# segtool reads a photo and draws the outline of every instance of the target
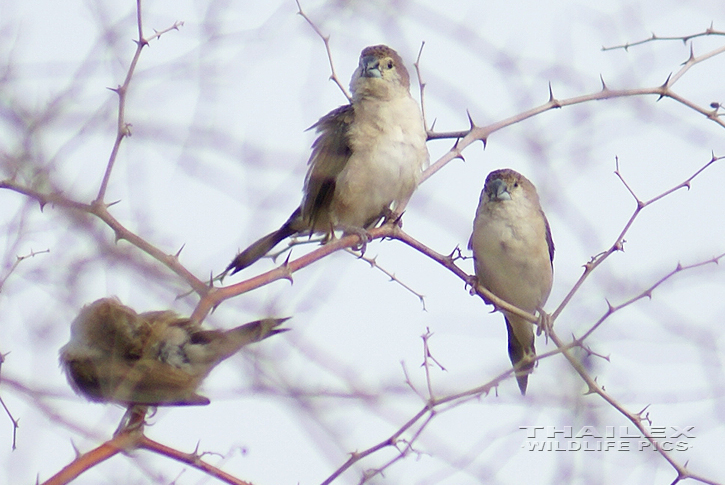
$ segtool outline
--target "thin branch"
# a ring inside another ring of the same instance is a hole
[[[150,439],[143,434],[138,441],[138,448],[155,452],[189,465],[207,474],[231,485],[252,485],[252,483],[235,477],[208,463],[201,459],[201,455],[197,451],[190,453],[184,453]]]
[[[659,98],[667,97],[701,114],[710,120],[725,128],[725,121],[719,114],[719,105],[713,108],[700,106],[672,91],[673,84],[678,80],[693,66],[705,60],[725,52],[724,46],[697,57],[690,57],[676,74],[669,77],[662,85],[646,88],[638,88],[617,90],[611,89],[602,82],[602,89],[597,92],[565,99],[556,99],[549,90],[549,98],[547,102],[539,106],[486,126],[473,126],[469,129],[464,131],[429,133],[428,139],[435,139],[448,138],[456,139],[454,146],[427,169],[421,179],[421,183],[429,178],[449,162],[460,157],[463,150],[476,141],[482,140],[485,144],[491,134],[504,128],[553,109],[600,100],[639,96],[655,95]]]
[[[7,280],[16,269],[22,261],[35,256],[39,254],[50,253],[50,250],[48,249],[36,252],[31,249],[30,253],[24,256],[17,256],[15,261],[4,277],[0,278],[0,293],[4,285]],[[2,362],[1,358],[0,362]]]
[[[721,31],[717,31],[713,29],[712,23],[704,32],[702,32],[685,36],[669,36],[660,37],[653,33],[649,38],[635,42],[612,46],[609,47],[603,46],[601,51],[607,51],[612,50],[623,49],[626,51],[631,47],[637,46],[651,42],[658,41],[668,41],[677,40],[685,43],[694,38],[713,35],[717,36],[721,36],[725,35],[725,32]]]
[[[420,63],[423,50],[425,45],[425,41],[423,41],[420,48],[414,65],[418,79],[420,96],[420,104],[424,127],[427,133],[429,132],[429,128],[426,119],[425,107],[424,102],[424,93],[426,84],[423,80],[420,68]]]
[[[632,226],[642,210],[665,197],[683,188],[689,188],[692,181],[706,169],[711,165],[725,157],[717,157],[713,155],[710,160],[684,181],[666,190],[658,195],[647,201],[641,201],[626,182],[621,174],[619,170],[619,161],[617,157],[616,162],[616,168],[615,173],[622,182],[625,187],[635,200],[636,206],[632,214],[609,249],[598,254],[585,264],[583,273],[550,317],[552,324],[593,271],[614,253],[623,249],[624,241],[624,237]]]
[[[331,71],[330,79],[334,81],[347,99],[350,104],[352,102],[352,98],[344,86],[340,81],[335,71],[334,64],[329,44],[329,36],[325,36],[311,19],[303,11],[299,0],[295,0],[298,8],[298,14],[302,16],[312,28],[319,37],[323,40],[327,55]]]
[[[0,184],[0,189],[8,189],[24,195],[39,202],[41,208],[48,204],[95,215],[109,226],[115,233],[116,240],[124,239],[162,263],[182,278],[199,294],[203,296],[209,291],[209,287],[202,281],[197,278],[183,266],[175,255],[165,253],[139,236],[129,230],[109,213],[107,204],[94,202],[90,204],[78,202],[59,194],[47,194],[21,185],[12,180],[2,180]]]
[[[368,263],[372,268],[377,269],[390,278],[390,281],[398,284],[418,298],[421,303],[423,311],[427,311],[425,304],[425,296],[422,294],[417,292],[410,286],[404,283],[393,273],[380,266],[377,262],[377,258],[370,258],[360,254],[355,253],[352,249],[346,247],[346,252],[347,252],[355,257]]]
[[[0,403],[5,411],[13,426],[12,440],[12,444],[11,449],[15,451],[16,447],[17,429],[19,428],[19,424],[18,420],[14,418],[11,412],[0,395]],[[5,354],[0,353],[0,382],[2,382],[1,369],[5,359]]]
[[[116,137],[95,202],[99,204],[103,202],[110,179],[111,173],[116,160],[120,146],[124,138],[131,136],[131,125],[125,121],[125,112],[128,89],[130,84],[143,48],[147,46],[151,40],[158,39],[162,35],[172,30],[179,30],[179,26],[183,26],[183,22],[177,21],[170,27],[161,31],[156,31],[155,34],[148,38],[144,38],[143,34],[141,0],[137,0],[136,16],[137,18],[138,40],[134,41],[137,47],[126,74],[123,84],[113,88],[109,88],[117,94],[119,103],[117,121],[117,130]]]

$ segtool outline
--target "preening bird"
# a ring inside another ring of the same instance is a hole
[[[247,345],[287,330],[276,328],[287,319],[269,319],[252,322],[227,331],[202,329],[200,325],[171,311],[157,311],[138,314],[114,298],[102,298],[84,307],[72,323],[70,340],[60,351],[60,361],[70,384],[76,392],[94,401],[151,405],[206,405],[211,401],[196,393],[197,388],[215,366]]]
[[[423,170],[428,164],[429,156],[426,144],[427,135],[419,106],[411,96],[409,75],[400,56],[392,49],[384,45],[366,47],[361,54],[358,67],[351,78],[352,102],[330,112],[312,126],[319,134],[312,147],[308,170],[304,183],[302,203],[279,229],[262,238],[237,255],[225,271],[233,274],[250,265],[266,254],[282,240],[293,235],[320,233],[331,235],[336,228],[348,233],[360,233],[376,224],[385,216],[399,213],[405,206],[417,187]]]
[[[475,271],[478,281],[498,297],[523,310],[532,313],[540,310],[547,300],[552,286],[554,246],[549,225],[541,206],[535,187],[527,178],[512,169],[500,169],[492,172],[488,175],[480,197],[469,245],[473,252]],[[535,357],[533,324],[510,312],[503,311],[508,331],[508,351],[511,362],[515,367],[522,361],[515,374],[522,395],[526,392],[528,376],[534,366],[533,362],[522,362]]]

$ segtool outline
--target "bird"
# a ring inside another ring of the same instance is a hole
[[[288,319],[268,319],[252,322],[227,331],[203,329],[198,323],[168,310],[137,313],[114,297],[100,299],[83,307],[71,325],[71,340],[60,349],[60,363],[72,388],[92,401],[156,406],[207,405],[211,401],[195,391],[214,367],[247,345],[288,330],[276,328]]]
[[[511,169],[499,169],[491,172],[487,177],[480,198],[468,247],[473,253],[475,272],[477,281],[499,298],[529,313],[540,312],[552,289],[554,246],[548,221],[541,207],[536,188],[526,177]],[[525,396],[529,375],[534,365],[535,352],[533,324],[517,315],[503,310],[507,328],[509,357],[516,370],[515,374],[521,394]]]
[[[342,229],[344,233],[354,233],[365,237],[365,230],[375,226],[384,216],[397,220],[418,185],[423,171],[428,165],[427,133],[420,108],[410,94],[410,78],[403,61],[396,51],[384,44],[364,48],[350,82],[351,102],[326,114],[309,129],[315,129],[319,135],[313,143],[303,188],[303,197],[300,205],[280,228],[255,242],[235,257],[223,274],[235,273],[254,263],[285,238],[296,235],[326,234],[326,239],[333,236],[335,229]]]

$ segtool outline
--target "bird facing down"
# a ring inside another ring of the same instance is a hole
[[[498,297],[522,310],[533,313],[541,309],[548,297],[552,286],[554,247],[548,222],[540,204],[535,187],[527,178],[512,169],[500,169],[492,172],[488,175],[480,197],[469,245],[473,252],[475,271],[478,281]],[[533,324],[516,315],[503,311],[508,331],[508,350],[511,363],[517,368],[516,377],[522,396],[526,391],[528,376],[535,364],[527,361],[535,357]]]
[[[70,384],[76,392],[94,401],[151,405],[206,405],[211,401],[196,393],[196,389],[215,366],[245,346],[286,330],[276,328],[287,319],[269,319],[257,321],[226,331],[201,329],[200,325],[171,311],[158,311],[139,314],[114,298],[102,298],[84,307],[72,323],[70,340],[60,351],[60,361]]]
[[[392,49],[384,45],[366,47],[361,54],[358,67],[351,78],[352,102],[328,113],[312,126],[320,134],[313,144],[303,189],[304,195],[300,206],[278,230],[262,238],[236,256],[224,273],[232,270],[232,274],[252,264],[267,253],[282,240],[293,235],[320,233],[331,235],[336,228],[351,233],[360,233],[378,223],[384,215],[390,215],[390,205],[398,216],[417,187],[423,170],[428,164],[429,156],[426,144],[427,135],[420,109],[409,93],[410,79],[401,57]]]

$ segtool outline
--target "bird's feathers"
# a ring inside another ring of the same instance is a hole
[[[84,307],[71,326],[71,340],[60,350],[60,361],[71,385],[76,391],[95,401],[157,405],[193,405],[208,404],[208,399],[195,393],[201,382],[216,365],[250,343],[257,342],[285,330],[277,328],[287,319],[269,319],[256,321],[227,331],[203,329],[198,323],[169,311],[137,313],[114,298],[104,298]]]

